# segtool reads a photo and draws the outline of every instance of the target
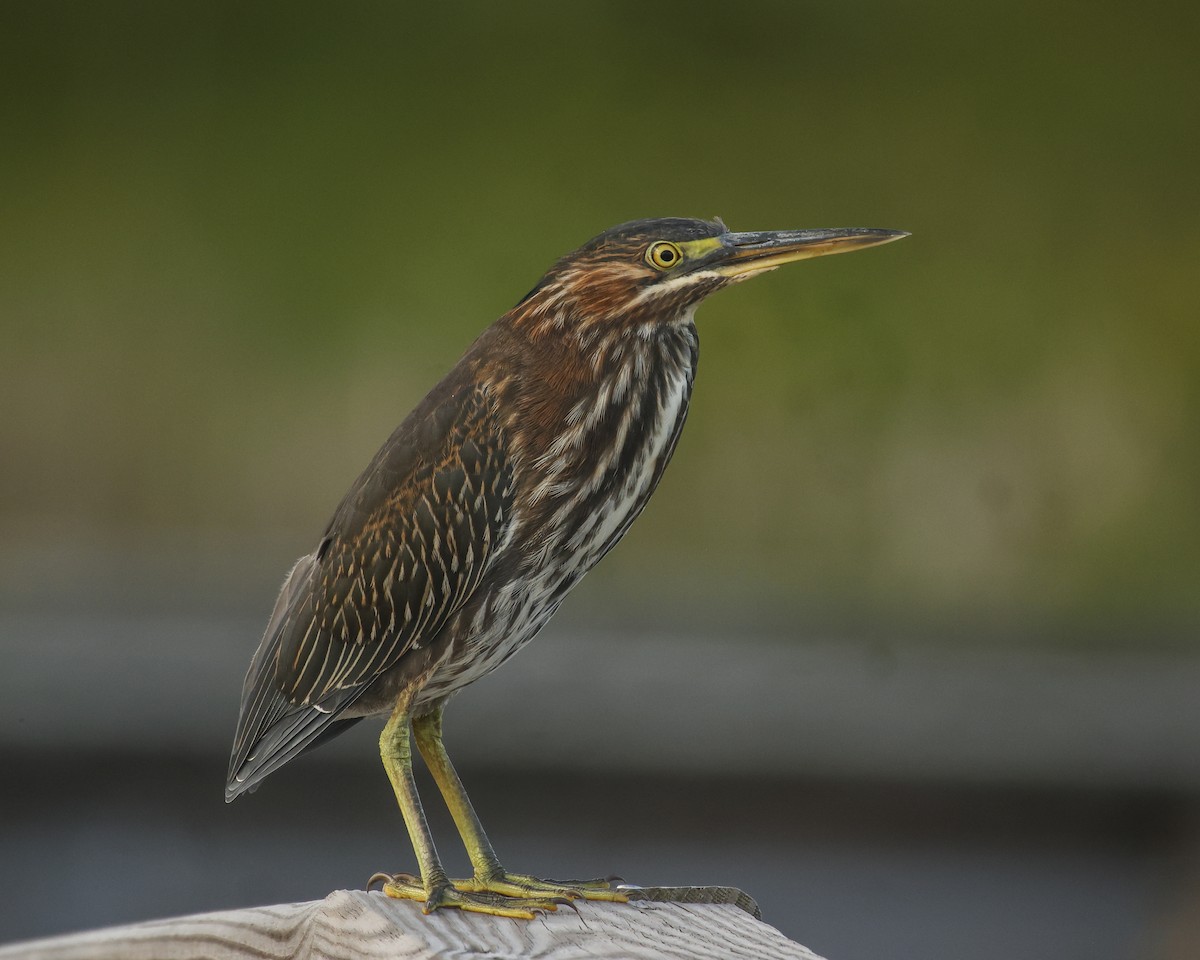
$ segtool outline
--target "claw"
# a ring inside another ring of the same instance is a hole
[[[371,876],[366,883],[365,890],[371,890],[373,886],[377,883],[385,884],[393,879],[393,875],[380,871]]]
[[[366,889],[369,890],[377,883],[382,883],[385,887],[387,884],[406,885],[421,885],[421,879],[413,874],[403,873],[399,873],[393,874],[380,871],[372,875],[368,880],[366,884]]]

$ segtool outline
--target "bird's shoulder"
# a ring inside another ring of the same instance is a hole
[[[352,539],[368,526],[400,518],[423,497],[453,498],[469,474],[504,473],[509,452],[492,380],[485,369],[489,357],[508,345],[503,331],[491,327],[481,335],[450,372],[434,386],[393,431],[343,497],[326,528],[318,552],[329,549],[335,541]]]

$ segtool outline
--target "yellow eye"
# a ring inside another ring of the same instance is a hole
[[[646,260],[652,266],[661,270],[666,270],[676,266],[683,261],[682,251],[676,244],[666,241],[659,241],[651,245],[646,254]]]

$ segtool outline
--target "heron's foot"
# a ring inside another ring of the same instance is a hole
[[[614,887],[614,883],[620,882],[621,878],[615,877],[586,880],[567,880],[563,881],[542,879],[528,875],[502,872],[484,876],[477,875],[469,879],[452,881],[455,887],[464,892],[490,893],[512,898],[541,898],[546,897],[570,900],[579,899],[625,903],[630,899],[627,895]]]
[[[473,881],[445,881],[427,888],[420,878],[409,874],[375,874],[368,883],[368,888],[379,880],[383,881],[382,891],[392,898],[423,901],[423,912],[427,914],[444,907],[455,908],[470,912],[521,919],[533,919],[538,912],[554,912],[560,904],[570,904],[570,898],[554,895],[537,895],[513,896],[482,889],[476,890],[470,887]]]

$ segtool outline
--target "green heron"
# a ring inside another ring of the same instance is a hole
[[[340,503],[314,552],[300,559],[288,574],[245,680],[226,789],[227,801],[254,787],[281,765],[366,716],[387,715],[379,749],[416,854],[420,875],[381,875],[387,895],[424,901],[426,912],[444,906],[526,919],[571,899],[622,901],[626,896],[607,881],[546,881],[502,868],[442,743],[442,710],[452,694],[498,667],[538,633],[574,586],[624,535],[655,489],[674,450],[688,411],[698,354],[694,310],[705,297],[728,285],[795,260],[861,249],[908,235],[878,228],[731,233],[721,221],[667,218],[632,222],[612,228],[555,263],[528,295],[480,335],[459,362],[395,430]],[[440,863],[414,784],[410,732],[454,819],[475,871],[470,879],[450,881]]]

